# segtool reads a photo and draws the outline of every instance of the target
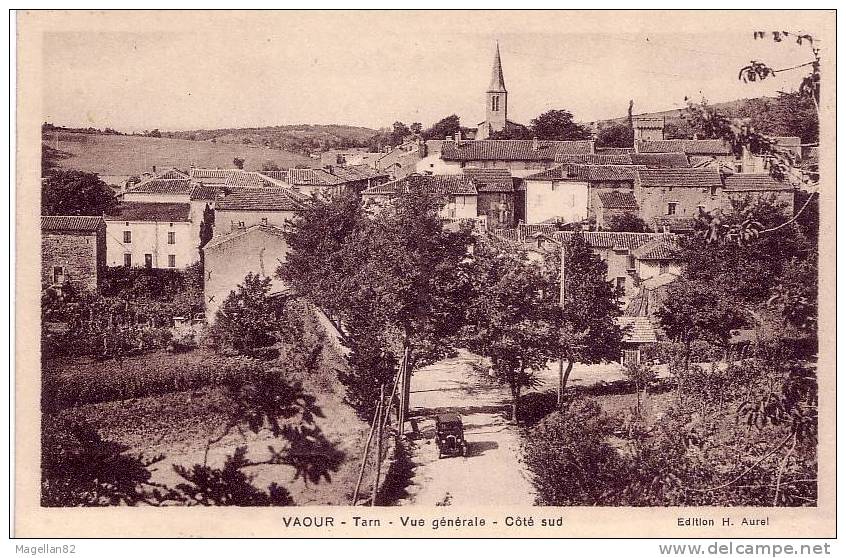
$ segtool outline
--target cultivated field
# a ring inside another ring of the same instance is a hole
[[[75,134],[58,132],[58,143],[54,133],[45,134],[43,141],[52,147],[70,155],[57,161],[61,167],[97,173],[101,175],[136,175],[150,170],[154,164],[159,170],[171,167],[186,169],[192,166],[212,168],[233,168],[233,158],[239,157],[245,160],[244,168],[248,170],[260,170],[266,161],[272,161],[282,168],[289,168],[298,165],[310,165],[315,161],[305,156],[276,149],[246,145],[216,143],[176,139],[132,136]]]

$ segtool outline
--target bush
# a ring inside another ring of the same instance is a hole
[[[677,360],[682,361],[685,349],[683,343],[668,341],[660,341],[653,344],[644,346],[641,350],[642,357],[645,361],[650,362],[656,361],[660,363],[669,363]],[[722,348],[714,344],[704,340],[696,340],[691,343],[691,362],[712,362],[723,358],[724,352]]]
[[[613,494],[620,482],[626,478],[623,469],[623,460],[614,448],[605,441],[612,428],[609,420],[597,403],[591,400],[577,399],[566,410],[552,413],[528,431],[523,447],[524,459],[535,480],[538,490],[537,503],[541,505],[565,506],[572,505],[609,505],[609,494]]]

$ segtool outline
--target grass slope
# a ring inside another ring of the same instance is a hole
[[[58,149],[70,156],[59,160],[60,167],[107,175],[135,175],[151,170],[154,164],[159,170],[171,167],[186,169],[192,166],[214,168],[232,168],[234,157],[244,158],[246,170],[260,170],[265,161],[272,161],[282,168],[289,168],[298,165],[312,165],[313,160],[305,156],[276,149],[246,145],[227,144],[177,139],[131,136],[75,134],[60,133]],[[56,148],[55,135],[49,134],[43,138],[51,147]]]

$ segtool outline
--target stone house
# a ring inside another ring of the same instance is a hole
[[[691,165],[705,161],[715,161],[719,163],[729,165],[733,168],[740,162],[740,154],[735,154],[731,145],[720,139],[691,140],[683,139],[674,139],[670,140],[645,140],[635,141],[635,152],[639,154],[652,153],[685,153]]]
[[[106,224],[107,266],[113,266],[182,269],[198,261],[199,257],[198,247],[199,238],[195,233],[190,214],[191,208],[190,203],[166,203],[122,202],[113,208],[104,216]]]
[[[232,231],[245,229],[257,225],[270,225],[282,229],[287,228],[287,222],[304,209],[305,197],[289,188],[275,187],[273,188],[225,188],[217,198],[214,205],[215,217],[214,236],[227,234]]]
[[[700,210],[710,212],[721,207],[723,186],[720,174],[715,168],[663,168],[639,169],[633,192],[639,206],[641,218],[657,232],[669,228],[670,232],[685,230],[691,227],[691,221],[697,217]]]
[[[590,247],[607,265],[607,279],[623,290],[622,300],[625,304],[636,295],[642,282],[659,275],[675,277],[679,275],[681,263],[672,248],[676,236],[657,233],[641,233],[598,231],[587,231],[579,233],[564,231],[552,233],[551,237],[558,242],[567,242],[575,234],[581,234]]]
[[[758,199],[763,199],[784,205],[784,210],[787,215],[793,215],[795,200],[796,188],[789,183],[778,181],[768,174],[750,174],[744,173],[725,176],[723,194],[723,211],[731,211],[735,203],[752,202]]]
[[[633,191],[638,169],[645,168],[631,165],[599,165],[565,164],[546,171],[525,177],[523,181],[525,190],[525,221],[529,224],[539,223],[552,219],[568,223],[579,222],[591,218],[599,220],[600,192],[616,191],[629,192]]]
[[[204,297],[207,323],[212,324],[221,305],[226,298],[244,279],[249,272],[273,279],[271,295],[281,294],[287,291],[285,283],[275,278],[276,268],[285,260],[288,250],[282,229],[271,225],[258,224],[234,230],[216,236],[203,247],[204,257]]]
[[[444,141],[441,147],[441,158],[444,164],[460,170],[467,167],[482,168],[501,168],[510,170],[513,177],[521,178],[554,167],[556,157],[562,154],[593,154],[594,141],[544,141],[536,140],[491,140],[459,141]]]
[[[596,220],[596,225],[601,229],[605,229],[609,228],[612,217],[617,216],[621,216],[627,214],[638,215],[639,211],[639,207],[632,191],[606,190],[599,190],[596,194],[596,204],[593,206],[594,210],[593,214]]]
[[[515,195],[514,180],[507,169],[487,169],[465,168],[463,174],[468,177],[475,183],[478,194],[477,199],[477,216],[485,216],[488,228],[511,228],[516,225],[515,214]]]
[[[69,284],[73,289],[93,291],[97,289],[106,265],[107,252],[106,245],[106,224],[103,218],[98,216],[41,216],[41,243],[42,253],[41,276],[42,288],[62,289]]]
[[[657,342],[657,337],[656,332],[649,318],[640,316],[621,316],[616,318],[616,322],[623,332],[623,336],[621,342],[621,354],[620,363],[625,366],[630,363],[639,364],[641,360],[641,351],[645,346],[653,344]]]

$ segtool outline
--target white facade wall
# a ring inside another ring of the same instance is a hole
[[[456,195],[450,197],[450,201],[445,205],[439,213],[442,216],[448,218],[455,218],[459,219],[464,218],[475,219],[477,216],[477,195]]]
[[[462,174],[462,165],[457,161],[446,161],[440,158],[440,153],[433,153],[421,159],[417,162],[415,170],[420,174],[449,175],[455,175]]]
[[[199,238],[194,239],[192,223],[186,221],[173,223],[148,221],[120,221],[106,220],[107,265],[114,267],[125,265],[125,254],[130,254],[132,267],[142,267],[146,265],[146,256],[150,255],[152,268],[171,268],[169,256],[174,256],[174,269],[183,269],[199,260],[198,244]],[[124,231],[130,231],[130,242],[124,243]],[[174,244],[169,244],[169,233],[174,233]]]
[[[559,217],[568,222],[576,222],[587,218],[589,193],[589,184],[585,182],[550,180],[526,180],[526,224],[535,224],[550,219]]]
[[[674,260],[669,260],[665,262],[665,268],[662,274],[662,266],[660,261],[654,260],[636,260],[636,268],[638,277],[641,281],[650,279],[667,273],[678,276],[681,275],[681,266],[679,262]]]

